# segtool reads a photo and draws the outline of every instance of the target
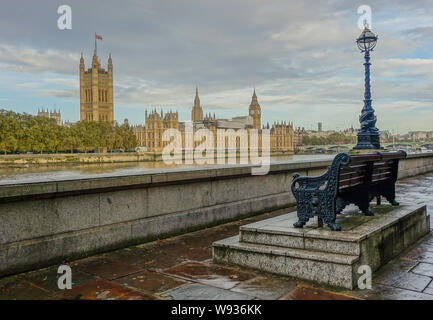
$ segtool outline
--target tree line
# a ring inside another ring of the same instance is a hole
[[[119,150],[124,151],[134,149],[137,145],[136,137],[128,124],[118,125],[117,123],[80,121],[68,126],[63,126],[56,123],[55,119],[30,115],[26,113],[22,114],[2,109],[0,111],[0,151],[5,154],[10,153],[24,153],[28,152],[41,153],[78,152],[88,152],[103,148],[108,151]]]

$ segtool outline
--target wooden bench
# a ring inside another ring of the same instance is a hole
[[[389,203],[395,206],[399,204],[395,200],[395,183],[397,179],[399,160],[406,158],[406,152],[402,151],[384,153],[378,152],[366,154],[352,155],[341,153],[336,156],[325,174],[314,177],[304,177],[294,173],[291,188],[297,202],[298,221],[293,226],[301,229],[309,219],[317,215],[319,228],[323,226],[324,221],[332,231],[340,231],[341,227],[335,222],[337,214],[342,212],[346,205],[353,203],[366,215],[370,216],[374,215],[369,209],[370,202],[376,197],[379,206],[381,202],[381,196],[385,197]]]

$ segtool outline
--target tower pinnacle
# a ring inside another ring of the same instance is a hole
[[[196,93],[194,101],[194,105],[192,110],[191,117],[192,121],[199,121],[203,120],[203,112],[202,108],[200,104],[200,101],[198,93],[198,86],[196,86]]]

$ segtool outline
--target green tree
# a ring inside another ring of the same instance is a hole
[[[136,138],[130,127],[126,124],[118,127],[117,123],[80,121],[68,127],[58,125],[54,119],[34,116],[27,114],[21,114],[5,110],[0,110],[0,151],[4,153],[19,152],[27,152],[31,151],[40,153],[47,152],[55,152],[80,150],[86,152],[100,148],[105,148],[110,151],[117,149],[126,150],[135,148],[137,144]]]

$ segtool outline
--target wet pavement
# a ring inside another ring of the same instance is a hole
[[[236,300],[240,299],[325,300],[376,299],[414,299],[433,300],[433,235],[430,234],[384,266],[374,275],[372,289],[350,291],[343,289],[328,287],[287,277],[282,277],[240,267],[215,264],[212,260],[212,242],[238,234],[239,226],[283,214],[295,209],[291,208],[265,214],[179,236],[131,247],[70,262],[72,273],[72,290],[60,290],[57,286],[58,275],[56,266],[12,276],[0,279],[0,299],[84,299],[107,300],[200,299],[221,299]],[[417,204],[427,204],[428,212],[433,212],[433,173],[400,181],[397,187],[398,198],[403,198]]]

